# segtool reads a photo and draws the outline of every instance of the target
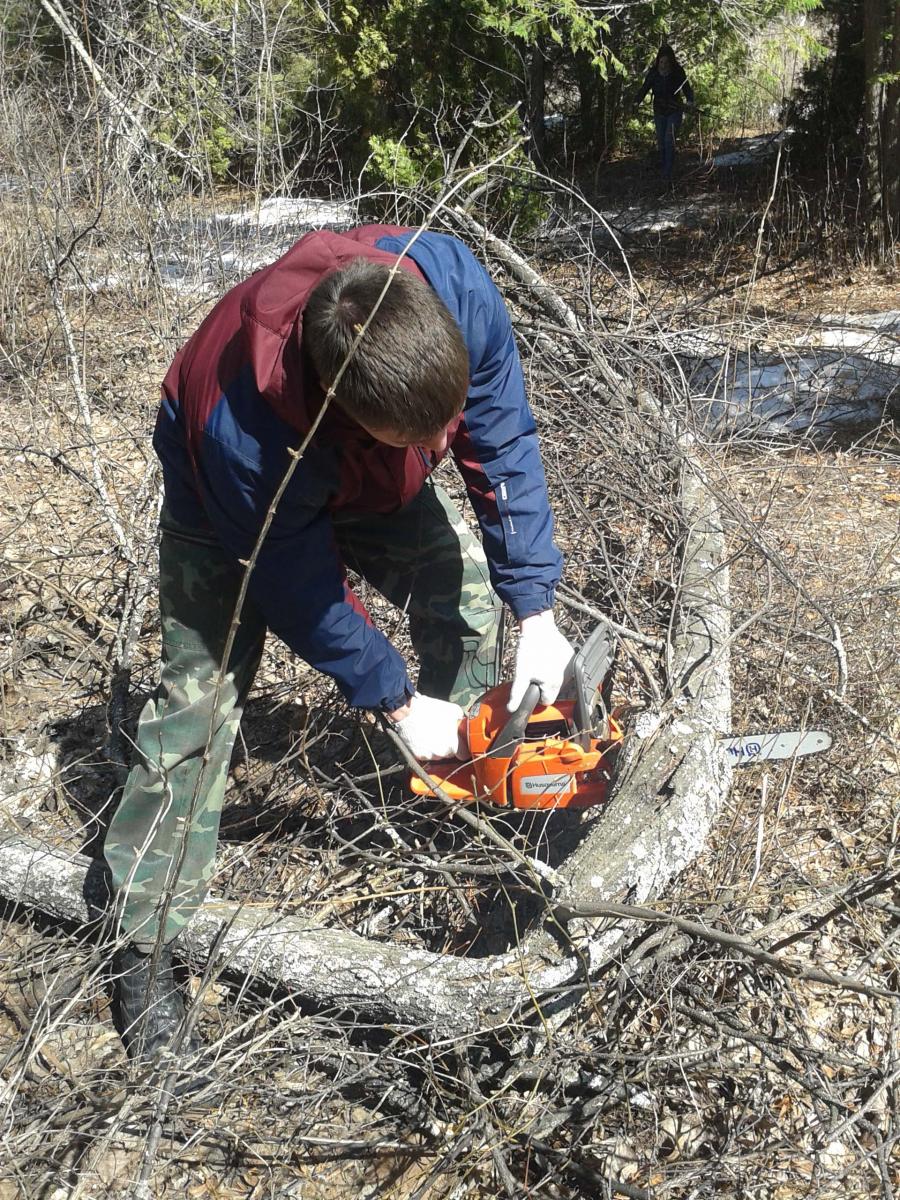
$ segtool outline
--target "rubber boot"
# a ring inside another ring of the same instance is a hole
[[[156,957],[156,969],[152,970],[154,955],[130,944],[116,952],[113,959],[115,990],[114,1016],[129,1058],[152,1065],[159,1062],[183,1024],[185,1013],[184,999],[174,977],[172,950],[170,946],[162,946]],[[193,1034],[183,1038],[173,1049],[181,1060],[199,1051],[202,1045]]]

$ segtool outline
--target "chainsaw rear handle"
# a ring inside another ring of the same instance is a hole
[[[531,681],[520,704],[494,738],[490,746],[483,755],[487,758],[510,757],[518,745],[523,741],[529,720],[537,705],[540,698],[540,684]]]

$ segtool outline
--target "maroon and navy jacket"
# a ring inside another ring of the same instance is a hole
[[[449,236],[424,231],[406,248],[415,230],[368,225],[341,234],[325,230],[308,233],[280,259],[225,294],[177,356],[166,375],[153,445],[163,465],[167,509],[178,524],[213,531],[226,552],[240,560],[249,557],[289,461],[289,450],[301,444],[325,398],[302,342],[303,312],[309,294],[324,276],[358,258],[400,266],[428,282],[445,304],[461,330],[469,354],[470,382],[465,406],[450,445],[478,518],[495,591],[519,618],[551,607],[561,569],[535,430],[508,313],[487,272],[463,244]],[[439,457],[418,447],[395,448],[379,443],[332,403],[304,453],[279,504],[249,582],[249,594],[271,629],[311,665],[333,677],[351,705],[393,711],[413,692],[403,659],[371,622],[349,589],[332,528],[331,513],[394,512],[416,496]]]

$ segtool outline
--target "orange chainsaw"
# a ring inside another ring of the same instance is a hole
[[[462,764],[458,759],[436,760],[425,765],[431,784],[414,775],[409,779],[412,793],[434,797],[437,785],[447,797],[461,801],[484,801],[506,808],[522,809],[585,808],[604,803],[608,794],[616,752],[622,740],[622,730],[607,710],[600,691],[610,665],[612,645],[608,628],[600,625],[573,659],[572,698],[558,699],[554,705],[539,705],[540,686],[531,683],[519,708],[510,714],[507,706],[511,685],[503,684],[488,690],[463,718],[463,729],[472,758]]]

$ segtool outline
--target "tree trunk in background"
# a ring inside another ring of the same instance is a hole
[[[595,156],[598,160],[607,156],[613,147],[610,142],[611,112],[610,80],[600,81],[598,89],[598,95],[594,143]]]
[[[601,89],[597,132],[599,140],[597,148],[598,157],[608,157],[618,147],[622,120],[621,102],[622,96],[622,81],[617,75],[603,82]]]
[[[530,150],[532,159],[540,166],[544,164],[546,142],[545,117],[546,63],[542,41],[539,39],[530,50],[528,61],[527,96],[527,115],[531,137]]]
[[[599,78],[598,68],[593,68],[597,82],[598,101],[597,106],[597,118],[594,130],[594,153],[596,161],[609,157],[619,144],[622,121],[622,108],[623,80],[618,74],[610,73],[605,79]],[[621,19],[612,18],[604,40],[606,47],[617,57],[621,57],[623,30]]]
[[[889,0],[886,30],[890,27],[890,9],[893,9],[892,35],[887,56],[887,69],[892,77],[886,88],[882,132],[883,160],[883,187],[888,247],[895,246],[900,239],[900,0]]]
[[[881,262],[891,256],[898,233],[898,219],[900,215],[900,84],[895,76],[900,66],[900,3],[896,0],[863,0],[864,31],[863,42],[865,79],[864,106],[865,162],[864,166],[867,236],[870,256]]]
[[[575,55],[576,76],[579,94],[579,105],[581,141],[590,158],[595,158],[597,148],[596,144],[597,126],[595,111],[595,105],[597,94],[597,72],[591,61],[591,56],[582,50]]]
[[[869,253],[880,260],[884,254],[884,218],[882,182],[881,109],[883,86],[877,79],[881,67],[885,12],[885,0],[864,0],[863,9],[864,93],[863,115],[864,131],[864,165],[866,230]]]

